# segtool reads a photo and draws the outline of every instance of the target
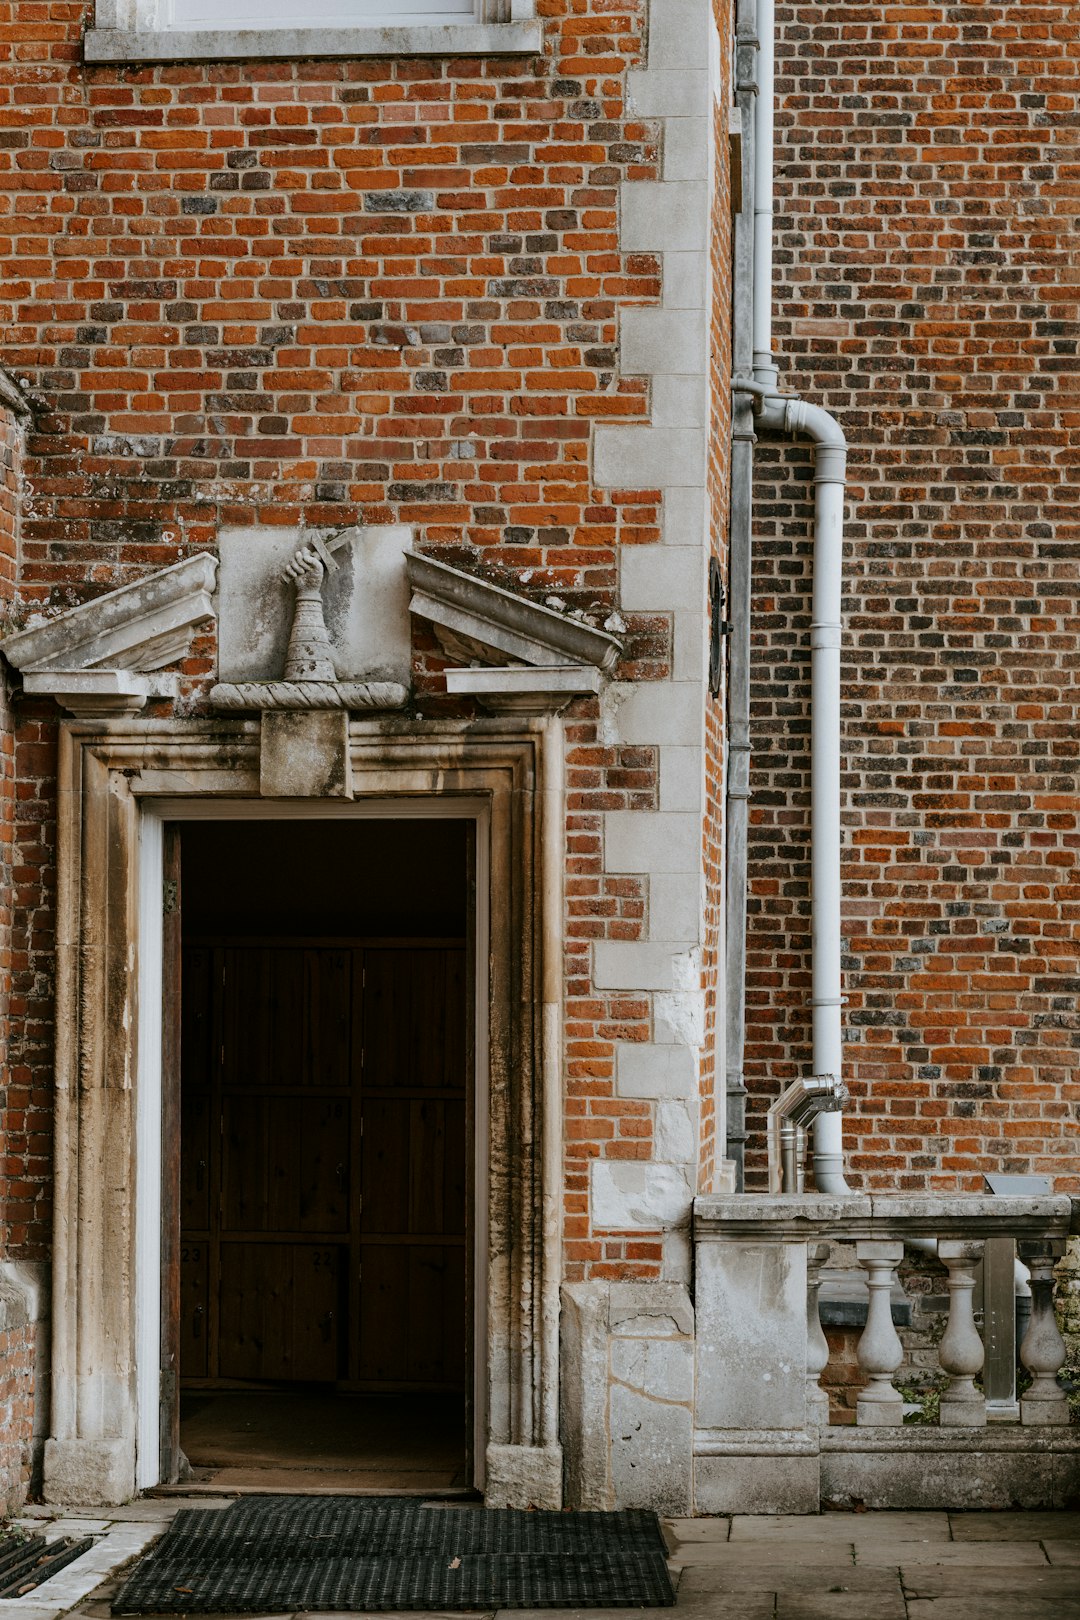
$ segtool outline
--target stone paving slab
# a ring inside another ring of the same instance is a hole
[[[821,1593],[786,1593],[778,1595],[775,1612],[776,1620],[907,1620],[907,1606],[899,1586],[893,1594],[876,1594],[871,1598],[855,1593],[840,1593],[833,1590]]]
[[[693,1592],[685,1597],[680,1593],[676,1609],[661,1609],[630,1611],[609,1611],[613,1620],[616,1613],[624,1620],[635,1614],[646,1614],[659,1618],[675,1615],[688,1620],[774,1620],[776,1611],[774,1594],[770,1591],[752,1593],[742,1592],[720,1593],[714,1592]],[[542,1611],[543,1620],[561,1620],[565,1611]],[[581,1611],[578,1620],[589,1620],[603,1611]],[[510,1613],[505,1610],[498,1620],[512,1620]],[[540,1612],[536,1612],[536,1620],[541,1620]]]
[[[905,1571],[904,1588],[909,1598],[934,1598],[961,1595],[983,1595],[1005,1597],[1011,1594],[1027,1595],[1047,1601],[1066,1599],[1080,1599],[1080,1586],[1071,1570],[1047,1568],[1043,1570],[1025,1568],[1012,1571],[1001,1569],[988,1570],[968,1569],[960,1570],[937,1567]]]
[[[181,1508],[196,1508],[200,1510],[221,1510],[232,1506],[239,1499],[236,1495],[222,1496],[194,1495],[188,1498],[174,1495],[167,1498],[141,1498],[122,1506],[107,1509],[110,1522],[119,1523],[149,1521],[169,1522]]]
[[[967,1541],[1052,1539],[1066,1541],[1073,1538],[1080,1542],[1080,1512],[1055,1511],[1047,1512],[1020,1512],[1005,1511],[988,1513],[957,1513],[949,1515],[953,1541]]]
[[[880,1513],[828,1513],[817,1516],[736,1516],[731,1523],[730,1542],[782,1542],[843,1543],[863,1541],[882,1541],[946,1542],[950,1541],[949,1516],[943,1512],[884,1512]]]
[[[943,1543],[928,1543],[924,1546],[911,1542],[899,1544],[878,1544],[868,1538],[859,1544],[856,1560],[860,1566],[873,1567],[900,1566],[907,1570],[924,1564],[951,1567],[1013,1568],[1018,1567],[1046,1568],[1047,1558],[1038,1541]]]
[[[597,1620],[631,1620],[635,1616],[644,1616],[659,1620],[663,1617],[669,1620],[675,1611],[669,1606],[659,1607],[613,1608],[609,1609],[595,1608],[577,1610],[568,1608],[527,1610],[521,1609],[495,1611],[495,1620],[557,1620]],[[478,1615],[478,1611],[459,1611],[455,1614],[443,1615],[440,1620],[462,1620],[463,1613],[471,1620]],[[412,1616],[410,1620],[433,1620],[432,1611]],[[323,1615],[298,1616],[298,1620],[327,1620]],[[387,1620],[387,1615],[372,1616],[370,1620]],[[354,1615],[347,1620],[357,1620]],[[397,1611],[393,1612],[397,1620]]]
[[[730,1538],[731,1520],[728,1515],[703,1518],[665,1518],[661,1520],[662,1529],[669,1544],[704,1541],[726,1541]]]
[[[1052,1565],[1080,1568],[1080,1541],[1043,1538],[1042,1545],[1049,1560]],[[1077,1583],[1080,1584],[1080,1576]]]
[[[669,1556],[669,1567],[673,1569],[689,1569],[707,1565],[730,1568],[767,1566],[773,1564],[782,1550],[779,1543],[762,1544],[748,1541],[733,1542],[702,1542],[679,1544]],[[823,1543],[801,1542],[789,1552],[791,1560],[805,1566],[842,1564],[846,1556],[849,1566],[854,1563],[854,1542],[833,1541]],[[890,1562],[899,1563],[899,1555],[894,1552]]]
[[[907,1607],[907,1620],[1077,1620],[1080,1615],[1080,1601],[1055,1599],[1050,1601],[1014,1595],[997,1599],[983,1595],[976,1597],[969,1595],[909,1601]]]
[[[772,1593],[787,1594],[827,1592],[835,1588],[869,1599],[887,1597],[901,1588],[897,1568],[858,1568],[850,1564],[802,1565],[793,1558],[781,1561],[774,1556],[770,1559],[761,1558],[724,1567],[700,1566],[686,1569],[679,1580],[677,1612],[683,1609],[687,1599],[698,1594]]]

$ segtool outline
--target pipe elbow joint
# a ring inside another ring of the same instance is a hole
[[[784,414],[786,431],[811,439],[815,449],[815,483],[844,485],[846,480],[847,441],[839,424],[833,416],[823,408],[800,399],[787,402]]]
[[[847,452],[847,441],[839,424],[833,416],[823,408],[802,399],[786,400],[785,417],[785,427],[788,432],[810,438],[819,448]]]

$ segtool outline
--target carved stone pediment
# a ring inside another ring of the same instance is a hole
[[[173,697],[177,686],[176,674],[162,673],[164,666],[185,656],[195,627],[214,618],[213,594],[218,560],[210,553],[199,554],[9,636],[0,643],[0,650],[22,675],[26,692],[53,696],[74,715],[136,713],[151,696]]]
[[[449,658],[474,667],[447,671],[447,688],[450,693],[474,696],[487,708],[525,713],[557,712],[576,695],[598,692],[602,676],[613,673],[622,649],[615,635],[423,554],[409,551],[405,560],[411,589],[410,611],[432,623],[441,647]]]
[[[294,530],[230,531],[223,535],[223,581],[235,572],[242,583],[243,612],[233,625],[225,609],[222,627],[222,680],[209,692],[212,705],[225,711],[283,712],[397,709],[407,703],[407,685],[386,675],[407,670],[409,657],[401,559],[405,529],[347,529],[335,534]],[[393,623],[397,595],[405,628],[404,647]]]
[[[532,667],[589,665],[609,675],[614,669],[622,650],[618,637],[421,553],[410,551],[405,558],[411,592],[410,611],[429,620],[449,655],[460,659],[463,650],[487,663],[503,663],[507,658]]]

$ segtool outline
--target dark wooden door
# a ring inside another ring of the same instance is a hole
[[[470,1176],[464,952],[459,944],[364,945],[292,942],[191,944],[183,956],[181,1054],[181,1377],[201,1387],[301,1383],[372,1389],[463,1389],[467,1382],[469,1305],[466,1260]]]

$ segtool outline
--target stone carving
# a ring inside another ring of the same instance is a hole
[[[78,716],[132,714],[145,707],[148,697],[174,697],[178,677],[162,667],[185,656],[195,627],[214,617],[212,596],[218,561],[209,553],[201,553],[115,590],[39,624],[6,637],[0,645],[9,662],[22,673],[24,690],[29,694],[54,696],[61,705]]]
[[[400,708],[407,699],[405,688],[393,682],[281,681],[218,684],[212,690],[210,696],[214,707],[221,711],[284,710],[368,709],[379,710]]]
[[[216,708],[224,710],[296,711],[338,709],[384,710],[401,708],[409,696],[404,685],[390,681],[338,681],[324,612],[322,592],[327,573],[337,567],[333,554],[349,537],[343,535],[329,541],[312,535],[297,548],[281,570],[281,578],[295,593],[292,625],[281,679],[219,683],[212,688],[209,699]]]

